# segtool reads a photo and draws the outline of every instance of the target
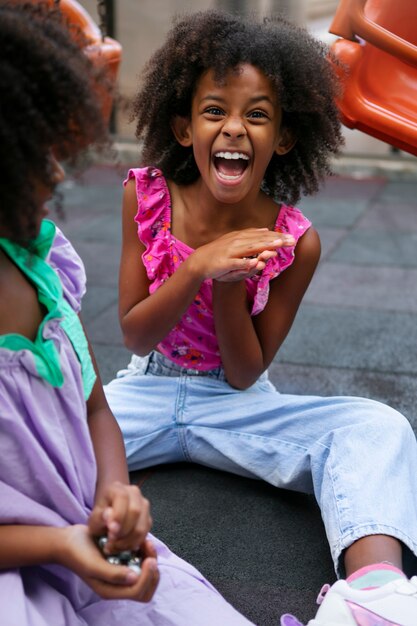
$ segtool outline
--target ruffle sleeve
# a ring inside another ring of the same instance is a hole
[[[269,295],[269,283],[292,264],[296,253],[296,246],[299,239],[311,225],[311,223],[298,208],[282,205],[275,226],[275,231],[285,233],[291,234],[294,238],[296,242],[295,246],[278,248],[277,256],[267,262],[262,274],[253,278],[248,286],[249,292],[252,292],[253,302],[251,313],[252,316],[259,314],[265,307],[267,303]]]
[[[64,298],[60,307],[63,314],[61,322],[62,327],[69,338],[76,353],[81,366],[85,400],[89,398],[96,380],[96,373],[92,362],[86,337],[78,315],[81,309],[81,302],[86,290],[86,274],[84,264],[72,245],[59,228],[56,228],[55,236],[48,256],[46,260],[59,277],[62,287],[62,291]]]
[[[171,211],[170,196],[166,181],[159,169],[151,167],[130,169],[124,185],[129,181],[134,178],[136,182],[136,190],[138,209],[135,218],[138,228],[138,237],[146,248],[142,258],[148,277],[151,282],[151,291],[155,289],[175,271],[178,259],[171,252],[173,241],[171,235]]]
[[[63,293],[65,298],[73,310],[77,313],[81,310],[81,301],[86,291],[86,275],[84,265],[80,257],[72,245],[57,226],[56,229],[56,234],[50,251],[46,260],[53,268],[59,276],[63,289]]]

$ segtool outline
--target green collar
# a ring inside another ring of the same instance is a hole
[[[45,326],[52,319],[58,320],[73,346],[82,367],[85,398],[89,397],[96,377],[89,353],[87,341],[78,316],[65,299],[63,293],[61,282],[57,273],[46,261],[54,240],[56,232],[56,227],[54,223],[43,219],[38,237],[32,240],[28,249],[5,238],[0,238],[0,246],[4,251],[34,285],[37,289],[39,302],[44,306],[47,312],[39,327],[34,342],[19,334],[9,334],[0,336],[0,347],[6,348],[13,351],[28,350],[32,352],[38,375],[55,387],[62,387],[64,380],[58,353],[53,340],[45,338]]]

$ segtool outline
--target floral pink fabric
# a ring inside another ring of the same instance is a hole
[[[140,241],[147,247],[142,257],[150,283],[150,293],[155,292],[165,280],[169,278],[183,261],[192,253],[193,249],[177,239],[171,233],[171,201],[168,186],[160,170],[151,167],[130,169],[124,184],[133,177],[136,182],[138,209],[135,219],[138,225],[138,234]],[[222,364],[215,332],[212,308],[212,280],[205,280],[194,300],[179,322],[157,347],[160,352],[179,365],[198,370],[214,369]],[[264,270],[261,274],[246,280],[248,296],[253,316],[261,312],[266,305],[269,293],[269,282],[290,266],[294,258],[294,247],[278,249],[278,256],[268,261]],[[297,208],[282,205],[278,207],[275,231],[292,234],[296,242],[312,224]]]

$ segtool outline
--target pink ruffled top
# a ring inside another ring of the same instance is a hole
[[[135,179],[138,204],[138,209],[135,219],[138,225],[138,236],[146,248],[142,258],[150,283],[149,294],[156,291],[175,271],[178,267],[194,250],[171,234],[171,201],[167,183],[160,170],[152,167],[130,169],[125,184],[131,179]],[[178,323],[157,347],[162,354],[181,366],[202,371],[216,368],[222,364],[215,331],[212,304],[212,280],[208,279],[203,282],[194,300]],[[268,261],[262,273],[246,280],[247,291],[252,317],[262,311],[266,305],[269,293],[269,282],[293,263],[295,246],[278,249],[277,257]],[[292,234],[297,241],[312,224],[297,208],[281,205],[278,210],[274,231]]]

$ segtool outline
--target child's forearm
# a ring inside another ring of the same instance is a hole
[[[87,403],[87,420],[96,459],[97,469],[96,500],[110,483],[116,481],[129,484],[129,479],[124,446],[122,434],[114,416],[110,409],[105,396],[94,352],[89,342],[90,354],[93,362],[97,377],[96,381]]]
[[[145,560],[140,577],[126,566],[116,566],[107,562],[96,546],[87,527],[81,524],[59,528],[47,526],[9,525],[0,526],[0,571],[28,566],[51,564],[57,564],[67,568],[79,577],[103,598],[114,599],[128,599],[140,601],[148,601],[155,590],[158,580],[155,551],[149,541],[144,546]]]
[[[11,569],[26,566],[38,565],[48,563],[59,563],[59,558],[60,550],[65,532],[65,528],[45,526],[11,525],[2,525],[0,528],[0,569]]]
[[[227,379],[230,385],[240,389],[245,389],[255,382],[265,368],[262,349],[248,309],[245,281],[231,282],[223,282],[213,281],[213,307],[216,333],[223,365]]]
[[[190,257],[179,266],[172,276],[151,295],[137,304],[121,318],[121,326],[126,347],[135,353],[144,356],[156,347],[158,343],[166,337],[177,324],[199,291],[203,278],[198,273],[193,271],[191,258]]]
[[[129,478],[126,460],[125,450],[122,436],[118,425],[109,409],[102,409],[101,411],[89,416],[89,426],[97,463],[97,482],[95,500],[99,499],[101,495],[111,483],[117,481],[125,484],[129,484]]]

